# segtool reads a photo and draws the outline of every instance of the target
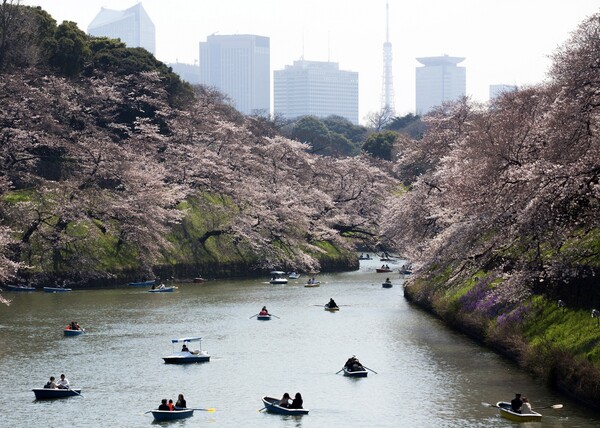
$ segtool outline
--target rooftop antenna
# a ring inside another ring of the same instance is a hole
[[[389,4],[386,0],[386,40],[383,45],[383,67],[382,90],[382,96],[381,103],[382,111],[386,110],[393,115],[395,111],[394,104],[393,76],[392,71],[392,45],[389,39]]]

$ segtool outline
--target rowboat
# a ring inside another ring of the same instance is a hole
[[[298,416],[305,415],[309,413],[309,409],[293,409],[279,406],[280,399],[269,397],[264,396],[262,399],[265,408],[268,412],[285,415],[289,415]]]
[[[145,281],[137,282],[132,282],[128,283],[129,286],[140,287],[145,287],[154,285],[156,282],[156,280],[149,280]]]
[[[165,284],[161,284],[159,287],[147,290],[149,292],[155,293],[164,292],[172,292],[177,288],[173,286],[167,287],[163,285]]]
[[[194,409],[189,409],[178,409],[170,411],[171,410],[151,410],[152,414],[155,420],[160,421],[174,420],[187,418],[193,416]]]
[[[64,330],[64,336],[77,336],[82,334],[86,331],[82,328],[78,330],[67,328],[65,329]]]
[[[518,413],[512,410],[511,404],[508,402],[504,402],[500,401],[495,405],[498,409],[501,416],[512,421],[521,422],[532,422],[541,421],[542,415],[534,411],[532,413],[524,414]]]
[[[206,279],[201,277],[198,277],[194,278],[193,282],[196,283],[203,283],[207,280]]]
[[[327,312],[328,311],[332,312],[339,311],[339,307],[337,306],[333,307],[329,307],[329,305],[325,303],[324,308]]]
[[[37,288],[23,285],[13,285],[7,284],[6,286],[8,291],[19,291],[24,292],[35,291],[36,289]]]
[[[52,293],[63,292],[69,292],[73,290],[71,288],[57,287],[43,287],[44,292]]]
[[[261,315],[260,314],[256,316],[257,320],[263,320],[261,321],[271,320],[271,314]]]
[[[362,255],[359,256],[359,260],[370,260],[372,259],[369,254],[365,255],[360,254]]]
[[[183,350],[178,352],[174,351],[171,355],[162,358],[166,364],[187,364],[203,362],[208,362],[210,358],[209,354],[205,351],[200,349],[192,351],[187,351]],[[183,343],[187,347],[187,343],[196,342],[200,342],[202,338],[200,337],[190,337],[188,338],[179,338],[171,340],[173,344]]]
[[[282,271],[272,271],[270,272],[271,278],[269,282],[272,284],[287,284],[288,282],[288,278],[286,277],[286,273]]]
[[[344,366],[343,371],[344,376],[351,377],[367,377],[368,373],[368,371],[363,368],[362,370],[352,370],[352,371],[345,367]]]
[[[385,288],[392,288],[393,284],[390,282],[384,282],[383,284],[382,282],[382,287]]]
[[[319,287],[321,283],[322,282],[314,280],[310,280],[303,286],[308,287]]]
[[[383,273],[392,272],[392,270],[388,268],[376,268],[376,272],[379,273]]]
[[[47,399],[53,399],[64,398],[74,396],[81,395],[81,389],[68,389],[46,388],[35,388],[31,390],[34,392],[36,399],[40,400]]]
[[[295,272],[291,272],[288,277],[290,279],[298,279],[300,276],[301,275]]]

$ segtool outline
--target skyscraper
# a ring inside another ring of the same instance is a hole
[[[313,115],[319,117],[326,117],[332,115],[337,115],[345,118],[354,124],[358,124],[358,72],[339,70],[339,63],[299,60],[281,70],[274,70],[274,114],[281,114],[285,117],[291,119],[307,115]]]
[[[121,11],[103,8],[101,10],[88,27],[88,33],[93,36],[101,37],[103,36],[118,39],[125,43],[127,47],[142,47],[154,55],[156,54],[155,27],[150,18],[140,3]]]
[[[200,42],[200,49],[199,62],[202,83],[216,88],[231,98],[237,110],[244,114],[265,113],[270,113],[270,38],[254,35],[212,35],[207,37],[206,42]]]
[[[416,58],[425,67],[416,67],[416,115],[423,115],[431,111],[434,107],[442,105],[445,102],[458,100],[466,95],[466,71],[465,67],[459,67],[456,65],[465,60],[465,58],[445,56]]]

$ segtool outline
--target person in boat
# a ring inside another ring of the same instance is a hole
[[[182,347],[181,352],[191,352],[187,346],[187,345],[185,342]]]
[[[520,393],[516,393],[515,397],[512,401],[511,399],[511,409],[515,412],[520,412],[523,402],[521,398],[521,394]]]
[[[161,403],[158,407],[158,410],[168,411],[171,410],[168,405],[167,403],[167,399],[163,399],[162,398]]]
[[[60,389],[69,389],[69,382],[67,378],[66,378],[64,374],[62,374],[60,375],[60,379],[57,383],[57,388]]]
[[[48,379],[50,380],[44,385],[44,388],[51,389],[57,389],[58,387],[55,381],[55,378],[56,377],[52,376]]]
[[[280,407],[284,407],[287,408],[290,406],[290,402],[291,398],[289,394],[289,393],[286,392],[281,399],[278,404]]]
[[[386,278],[385,282],[388,283],[390,283],[391,282],[389,277],[387,278]]]
[[[297,392],[289,407],[291,409],[302,409],[303,404],[303,400],[301,394],[298,392]]]
[[[330,308],[335,308],[339,306],[337,304],[331,297],[330,300],[327,305],[329,309]]]
[[[169,410],[173,411],[175,410],[175,406],[172,399],[169,399],[168,404],[167,404],[169,408]]]
[[[155,290],[157,288],[156,284],[153,284],[151,288],[153,290]]]
[[[183,409],[187,408],[187,404],[185,399],[184,398],[183,394],[180,394],[179,393],[177,402],[175,403],[175,407],[178,409]]]
[[[522,414],[531,414],[533,413],[531,405],[527,397],[523,397],[522,400],[522,404],[520,412]]]
[[[266,307],[267,306],[263,306],[260,312],[259,311],[259,315],[263,315],[264,316],[269,315],[268,311]]]
[[[346,362],[344,366],[348,371],[357,371],[364,370],[362,365],[357,358],[353,354],[353,356],[349,358]]]

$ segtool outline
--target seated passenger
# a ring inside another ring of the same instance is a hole
[[[290,401],[291,397],[290,397],[289,393],[286,392],[281,399],[278,404],[281,408],[282,407],[288,408],[290,405]]]
[[[294,409],[302,409],[303,404],[303,400],[301,395],[298,391],[295,395],[295,397],[292,402],[289,408]]]
[[[44,386],[44,388],[55,389],[59,388],[55,382],[55,377],[51,376],[49,380]]]
[[[158,410],[169,411],[170,409],[168,405],[167,404],[167,399],[163,399],[162,398],[161,403],[158,408]]]
[[[263,306],[263,307],[259,313],[259,315],[267,315],[269,314],[267,309],[266,306]]]
[[[185,343],[184,343],[182,347],[181,352],[191,352]]]

